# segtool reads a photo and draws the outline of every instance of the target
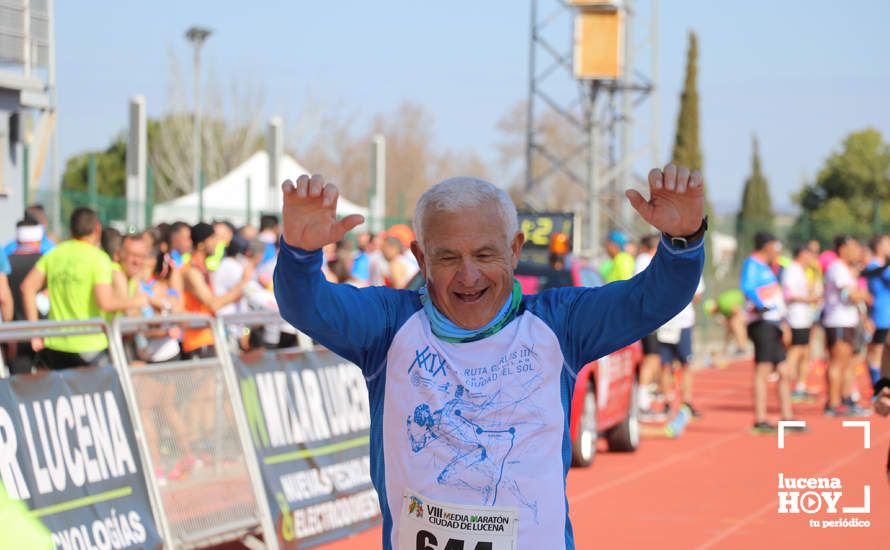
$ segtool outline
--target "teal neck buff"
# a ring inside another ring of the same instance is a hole
[[[483,339],[496,333],[513,320],[517,314],[521,300],[522,294],[520,283],[514,279],[512,292],[510,297],[490,323],[478,329],[471,330],[460,327],[450,320],[437,309],[429,296],[428,290],[425,285],[419,289],[421,303],[429,320],[433,334],[442,340],[453,343],[462,343],[471,342]]]

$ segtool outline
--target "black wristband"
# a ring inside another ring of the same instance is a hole
[[[686,236],[673,236],[664,232],[665,237],[669,240],[674,247],[680,249],[684,249],[692,247],[702,240],[708,227],[708,216],[705,216],[702,220],[701,224],[698,230],[691,234]]]
[[[882,377],[876,382],[874,386],[873,395],[877,396],[885,387],[890,388],[890,378]]]

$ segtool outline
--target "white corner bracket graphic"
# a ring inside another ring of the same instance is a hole
[[[859,507],[845,506],[842,508],[842,512],[846,514],[857,514],[870,513],[870,485],[863,485],[863,506]]]
[[[863,449],[870,449],[870,427],[871,421],[863,420],[846,420],[841,423],[844,428],[853,427],[861,427],[863,430],[863,438],[864,436],[863,445]]]
[[[800,428],[806,428],[806,421],[802,420],[788,420],[784,421],[778,421],[778,449],[784,449],[784,436],[786,427],[793,428],[795,427]]]

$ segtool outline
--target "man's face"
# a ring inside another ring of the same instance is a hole
[[[821,253],[821,246],[818,240],[810,240],[807,245],[808,250],[814,255],[817,256]]]
[[[861,248],[858,242],[854,240],[849,240],[839,249],[839,255],[843,261],[849,265],[856,265],[860,260]]]
[[[607,252],[610,257],[615,257],[621,250],[617,243],[611,241],[607,241],[605,247]]]
[[[765,260],[769,263],[773,263],[777,261],[781,253],[782,247],[781,243],[777,240],[773,240],[766,244],[763,249],[763,253]]]
[[[213,254],[215,250],[217,245],[220,241],[217,235],[212,234],[196,246],[200,247],[205,256],[209,256]]]
[[[430,211],[425,219],[423,248],[416,242],[412,243],[412,249],[426,279],[430,295],[436,307],[458,326],[467,329],[480,329],[492,320],[511,294],[513,286],[513,273],[519,259],[519,253],[524,240],[522,233],[515,234],[508,245],[505,224],[492,204],[487,204],[467,209],[458,213]]]
[[[128,238],[124,242],[121,253],[121,265],[124,272],[128,278],[135,278],[142,274],[147,255],[147,249],[144,240]]]
[[[815,261],[815,257],[809,249],[805,247],[800,253],[798,257],[798,261],[801,265],[806,266],[810,265]]]
[[[188,253],[192,251],[192,243],[189,227],[183,227],[176,231],[175,231],[171,239],[171,247],[182,254]]]
[[[230,243],[233,237],[233,233],[227,224],[221,223],[217,223],[213,225],[214,233],[221,241],[226,243],[226,244]]]
[[[400,247],[396,244],[384,241],[384,242],[381,248],[381,252],[387,261],[391,261],[400,255],[402,251]]]

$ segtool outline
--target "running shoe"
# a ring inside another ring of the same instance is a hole
[[[693,418],[700,418],[702,417],[702,413],[694,407],[693,406],[692,404],[688,402],[684,402],[682,405],[686,407]]]
[[[801,426],[799,425],[794,425],[788,426],[787,424],[784,428],[784,431],[789,432],[795,432],[804,433],[808,431],[806,425]]]
[[[851,396],[843,399],[842,403],[846,409],[846,414],[843,416],[852,417],[867,417],[871,415],[871,409],[865,408],[860,406],[855,398]]]
[[[667,437],[674,438],[679,437],[685,429],[691,418],[691,413],[685,405],[682,405],[677,414],[672,421],[665,426],[665,433]]]
[[[857,404],[855,404],[846,407],[846,412],[842,416],[849,417],[868,417],[872,415],[872,410],[868,408],[863,407]]]
[[[816,396],[812,394],[805,390],[794,390],[791,395],[791,399],[792,403],[799,403],[810,402],[814,400]]]
[[[778,431],[776,426],[766,421],[757,422],[753,425],[752,429],[752,433],[761,434],[770,434],[775,433]]]
[[[843,405],[839,406],[834,406],[826,405],[824,411],[824,415],[831,417],[840,417],[847,416],[847,410]]]

